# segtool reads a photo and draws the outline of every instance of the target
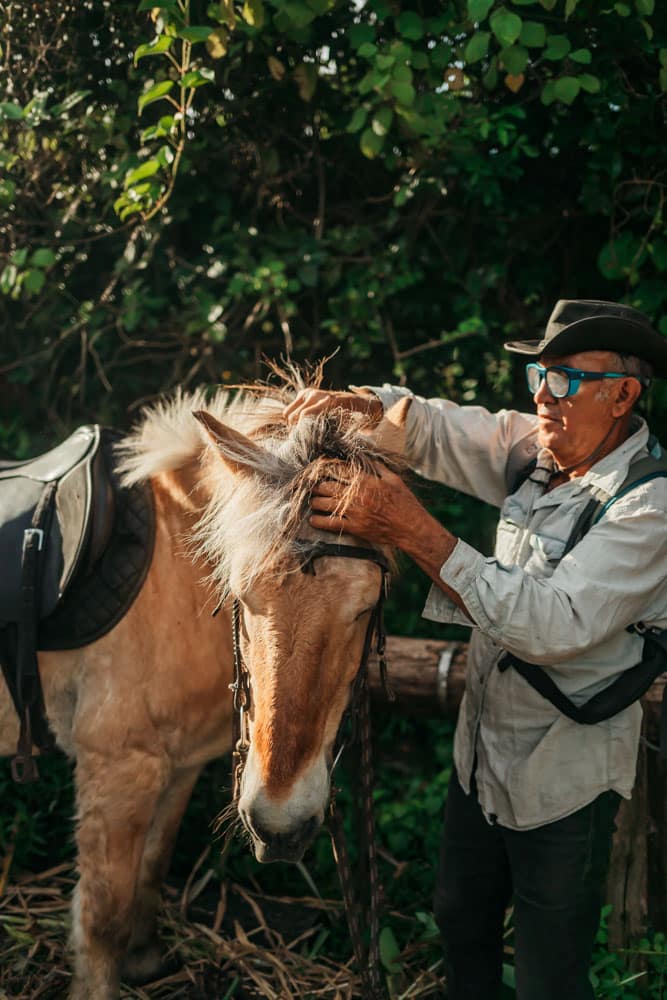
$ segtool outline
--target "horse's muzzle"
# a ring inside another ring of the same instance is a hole
[[[286,832],[273,832],[265,828],[250,816],[240,810],[241,817],[252,838],[254,852],[257,860],[261,863],[269,863],[278,861],[295,863],[301,860],[306,849],[312,841],[321,824],[321,818],[314,815]]]

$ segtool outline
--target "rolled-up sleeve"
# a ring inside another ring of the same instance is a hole
[[[554,667],[605,641],[611,635],[638,621],[663,618],[667,600],[667,566],[666,493],[665,480],[660,480],[617,502],[559,564],[551,577],[533,577],[517,565],[504,565],[494,558],[486,558],[461,540],[439,573],[442,580],[460,596],[477,628],[495,642],[516,655],[532,662]],[[431,593],[423,614],[441,621],[458,621],[448,597]]]

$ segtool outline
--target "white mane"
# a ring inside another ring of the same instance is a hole
[[[294,556],[296,539],[302,534],[308,514],[311,487],[334,468],[340,472],[343,466],[349,486],[345,502],[352,501],[359,473],[370,471],[378,458],[398,469],[397,458],[376,445],[368,435],[361,432],[363,422],[359,416],[336,411],[287,426],[279,416],[290,396],[278,390],[273,394],[244,392],[233,399],[223,390],[209,401],[201,391],[190,394],[178,392],[172,400],[160,403],[145,412],[142,424],[121,443],[123,481],[129,485],[166,471],[178,469],[198,456],[214,471],[212,495],[190,539],[194,554],[204,558],[211,567],[210,579],[223,599],[231,591],[238,594],[249,588],[257,577],[278,564],[299,568]],[[201,428],[191,413],[202,408],[226,425],[250,437],[256,448],[247,451],[248,471],[232,473],[218,453],[225,449],[203,439]]]

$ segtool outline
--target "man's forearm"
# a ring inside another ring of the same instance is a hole
[[[409,556],[452,601],[469,617],[470,616],[459,594],[442,581],[440,574],[441,567],[449,559],[459,539],[444,527],[419,504],[414,516],[406,526],[406,531],[398,541],[398,547]]]

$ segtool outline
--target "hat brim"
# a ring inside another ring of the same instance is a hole
[[[549,339],[506,342],[504,347],[511,352],[537,358],[544,354],[559,356],[595,350],[605,350],[638,357],[652,365],[656,377],[667,377],[667,339],[651,328],[624,318],[608,317],[588,317],[568,325]]]

